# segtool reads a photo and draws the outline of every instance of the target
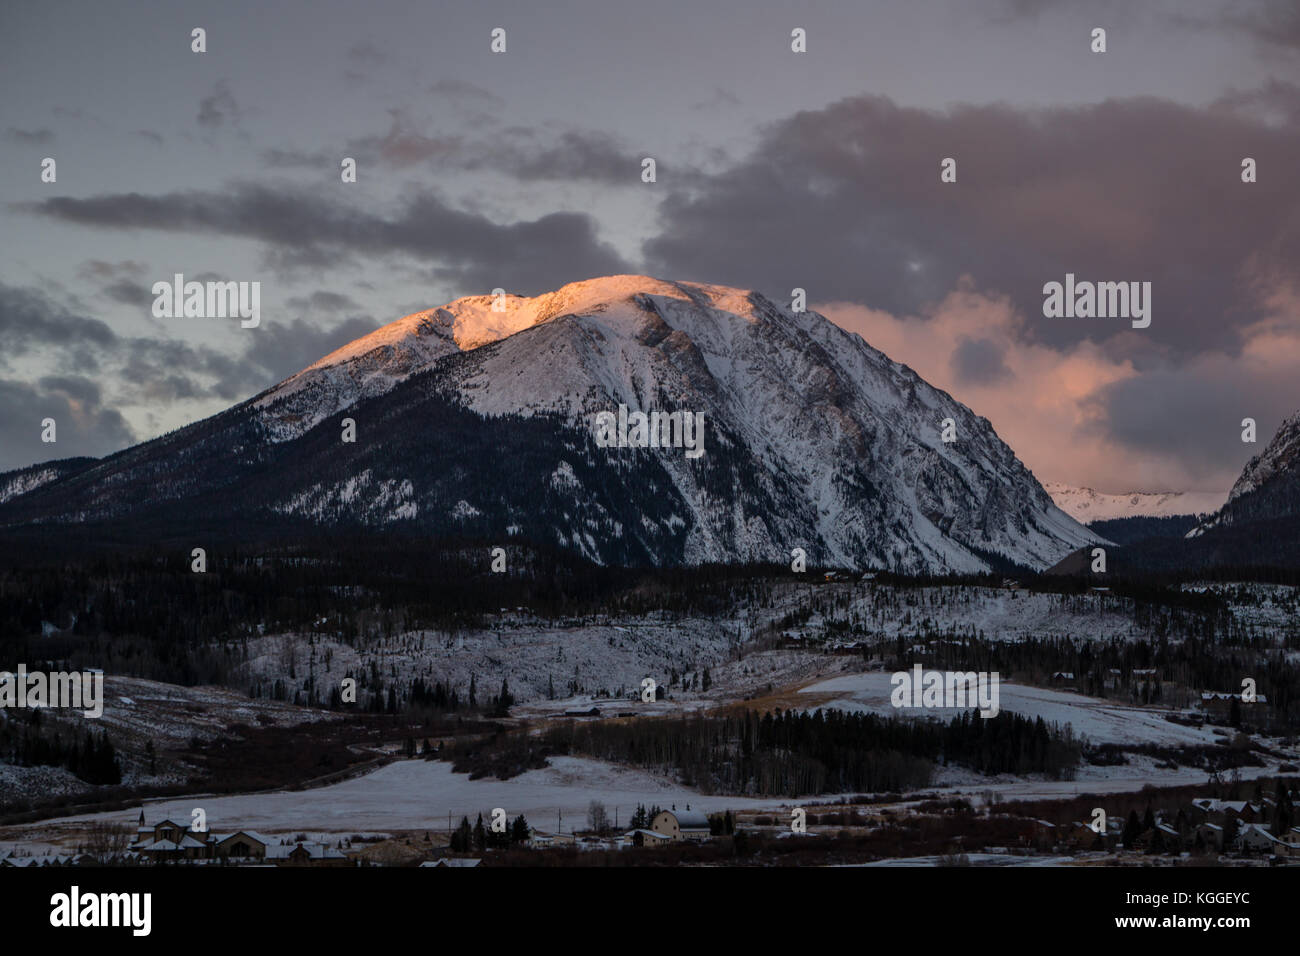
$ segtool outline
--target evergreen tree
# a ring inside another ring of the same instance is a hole
[[[450,849],[455,852],[468,852],[473,842],[474,834],[467,817],[463,817],[459,825],[451,836],[449,843]]]
[[[1137,839],[1143,831],[1136,810],[1131,810],[1127,819],[1122,834],[1122,842],[1126,849],[1133,849]]]

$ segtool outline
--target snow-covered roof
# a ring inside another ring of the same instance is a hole
[[[630,838],[638,833],[659,839],[669,839],[667,835],[651,830],[642,828],[638,828],[629,831],[624,835]]]
[[[706,815],[697,811],[685,811],[665,810],[660,813],[670,813],[675,819],[680,830],[710,829],[710,825]]]
[[[143,852],[179,852],[182,848],[180,844],[174,841],[168,840],[159,840],[136,848]]]
[[[300,842],[290,845],[273,845],[267,847],[265,856],[268,860],[279,859],[288,859],[299,849],[305,851],[311,859],[345,859],[346,855],[335,847],[325,844]]]
[[[1227,810],[1240,813],[1251,807],[1250,801],[1228,801],[1206,798],[1198,798],[1191,801],[1193,806],[1207,812],[1217,812]]]

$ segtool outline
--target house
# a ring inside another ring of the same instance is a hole
[[[712,832],[708,819],[703,813],[690,811],[688,806],[686,811],[668,810],[660,811],[654,818],[649,829],[655,832],[666,836],[673,840],[706,840],[711,837]]]
[[[481,863],[481,859],[477,858],[440,858],[434,861],[427,861],[419,864],[420,868],[431,867],[478,867]]]
[[[241,831],[226,835],[213,834],[213,855],[220,858],[239,859],[266,859],[268,847],[272,846],[271,841],[254,831]]]
[[[301,865],[327,865],[343,866],[352,865],[352,861],[340,850],[326,844],[299,841],[293,844],[267,846],[264,858],[269,862],[284,866]]]
[[[206,859],[210,856],[208,844],[188,833],[178,840],[162,839],[143,844],[138,844],[130,847],[142,856],[153,862]]]
[[[1222,826],[1214,823],[1206,822],[1197,826],[1194,831],[1195,835],[1206,848],[1219,852],[1223,851],[1224,839],[1224,831]]]
[[[1229,801],[1206,798],[1196,798],[1191,801],[1191,809],[1201,815],[1201,819],[1222,824],[1229,818],[1234,818],[1242,822],[1249,823],[1255,821],[1258,813],[1257,809],[1248,801]]]
[[[574,833],[554,833],[533,829],[530,834],[529,843],[532,847],[545,848],[555,846],[575,844],[576,840]]]
[[[0,860],[0,868],[6,867],[13,868],[94,865],[98,862],[88,854],[46,854],[41,856],[19,857],[10,855]]]
[[[1184,842],[1182,836],[1177,829],[1167,823],[1158,823],[1153,834],[1154,839],[1165,852],[1172,853],[1178,853],[1182,851]]]
[[[664,833],[646,829],[638,829],[627,832],[624,838],[625,844],[639,847],[646,846],[664,846],[672,842],[674,838]]]
[[[135,839],[127,848],[152,862],[204,859],[210,857],[209,835],[203,831],[195,831],[167,818],[151,826],[147,825],[142,809],[139,819]]]
[[[1234,842],[1234,848],[1246,852],[1265,852],[1277,857],[1300,858],[1300,842],[1289,842],[1274,835],[1263,825],[1251,823],[1243,825]]]
[[[1063,839],[1064,846],[1084,850],[1110,850],[1115,848],[1119,842],[1122,831],[1114,821],[1109,821],[1105,832],[1098,833],[1094,828],[1092,824],[1076,821],[1071,824],[1068,834]]]
[[[143,809],[139,817],[136,839],[129,845],[129,849],[139,850],[151,844],[162,842],[179,843],[183,836],[190,833],[190,828],[170,820],[165,819],[151,826],[146,824]]]
[[[1069,684],[1074,682],[1075,676],[1073,672],[1058,671],[1051,674],[1051,682],[1055,685]]]
[[[1055,846],[1059,838],[1057,826],[1049,821],[1038,819],[1025,821],[1020,834],[1023,843],[1045,849]]]

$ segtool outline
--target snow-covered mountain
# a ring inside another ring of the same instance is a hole
[[[1251,458],[1231,490],[1226,503],[1208,519],[1188,534],[1189,538],[1198,537],[1209,529],[1300,516],[1300,412],[1296,412],[1282,423],[1278,431],[1262,453]]]
[[[983,418],[815,312],[791,313],[754,292],[631,275],[575,283],[539,297],[470,297],[399,320],[321,359],[298,374],[225,413],[109,458],[0,506],[0,523],[117,519],[160,508],[170,520],[287,519],[503,541],[515,537],[567,548],[601,563],[788,562],[793,548],[804,548],[810,561],[917,571],[982,571],[1001,557],[1034,567],[1046,567],[1097,537],[1060,510]],[[704,455],[689,459],[680,448],[600,448],[593,427],[599,412],[616,412],[620,404],[632,410],[703,414]],[[357,442],[340,441],[344,415],[356,422]],[[951,419],[957,440],[942,441],[944,420]]]
[[[1078,487],[1056,482],[1045,482],[1044,487],[1058,507],[1077,520],[1085,524],[1093,521],[1134,517],[1162,517],[1180,515],[1212,513],[1221,507],[1227,497],[1226,493],[1208,492],[1132,492],[1121,494],[1102,493],[1086,487]]]

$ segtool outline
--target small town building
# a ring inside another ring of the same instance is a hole
[[[688,809],[684,811],[670,810],[661,810],[654,818],[649,829],[672,840],[708,840],[712,833],[708,818],[702,813]]]

